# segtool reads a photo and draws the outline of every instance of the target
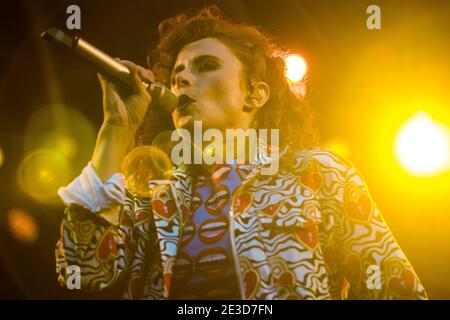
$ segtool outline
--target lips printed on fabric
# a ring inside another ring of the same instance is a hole
[[[244,168],[238,168],[234,165],[226,164],[212,166],[209,176],[201,175],[197,178],[193,195],[192,215],[183,228],[182,244],[175,263],[172,299],[181,299],[192,298],[199,299],[229,299],[238,297],[237,281],[234,271],[230,243],[228,216],[233,191],[240,185],[245,177],[243,173]]]

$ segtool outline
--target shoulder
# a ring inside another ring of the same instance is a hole
[[[334,169],[342,172],[346,172],[350,169],[354,167],[352,163],[337,153],[328,149],[321,147],[305,149],[293,151],[290,156],[291,160],[293,160],[294,170],[297,171],[301,171],[311,166],[317,166],[323,169]]]
[[[351,162],[332,150],[321,147],[307,149],[295,150],[286,155],[289,161],[286,161],[288,172],[292,173],[299,178],[299,182],[315,191],[318,191],[324,188],[328,188],[332,189],[338,186],[344,186],[348,183],[350,179],[356,179],[359,175],[355,167]],[[363,184],[362,179],[357,179],[359,184]]]
[[[294,169],[294,173],[299,176],[300,182],[305,185],[311,186],[316,190],[327,188],[333,191],[335,186],[341,186],[350,191],[357,189],[362,192],[368,193],[366,182],[360,172],[352,162],[344,158],[335,152],[322,147],[320,148],[307,149],[294,152],[293,157],[295,161]]]

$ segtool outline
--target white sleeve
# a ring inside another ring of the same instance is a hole
[[[58,193],[59,196],[66,205],[75,203],[80,205],[93,212],[96,213],[106,209],[110,209],[120,204],[125,204],[125,185],[124,176],[120,173],[116,173],[111,176],[104,182],[98,177],[91,162],[89,162],[87,166],[83,169],[81,174],[65,187],[59,188]]]

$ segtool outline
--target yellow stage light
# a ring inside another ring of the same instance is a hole
[[[305,61],[301,56],[297,55],[291,55],[287,57],[286,57],[285,61],[286,67],[285,75],[287,79],[293,82],[298,82],[303,79],[307,71],[307,66]]]
[[[405,169],[414,175],[419,176],[433,176],[449,168],[449,156],[450,152],[449,133],[448,127],[435,122],[426,112],[419,112],[401,127],[397,134],[394,146],[397,159]]]

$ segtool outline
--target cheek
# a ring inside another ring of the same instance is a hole
[[[216,102],[217,106],[221,108],[225,112],[231,112],[240,111],[243,105],[243,101],[242,89],[237,81],[230,81],[226,78],[225,82],[223,77],[222,79],[215,79],[212,81],[208,91],[208,98]]]

